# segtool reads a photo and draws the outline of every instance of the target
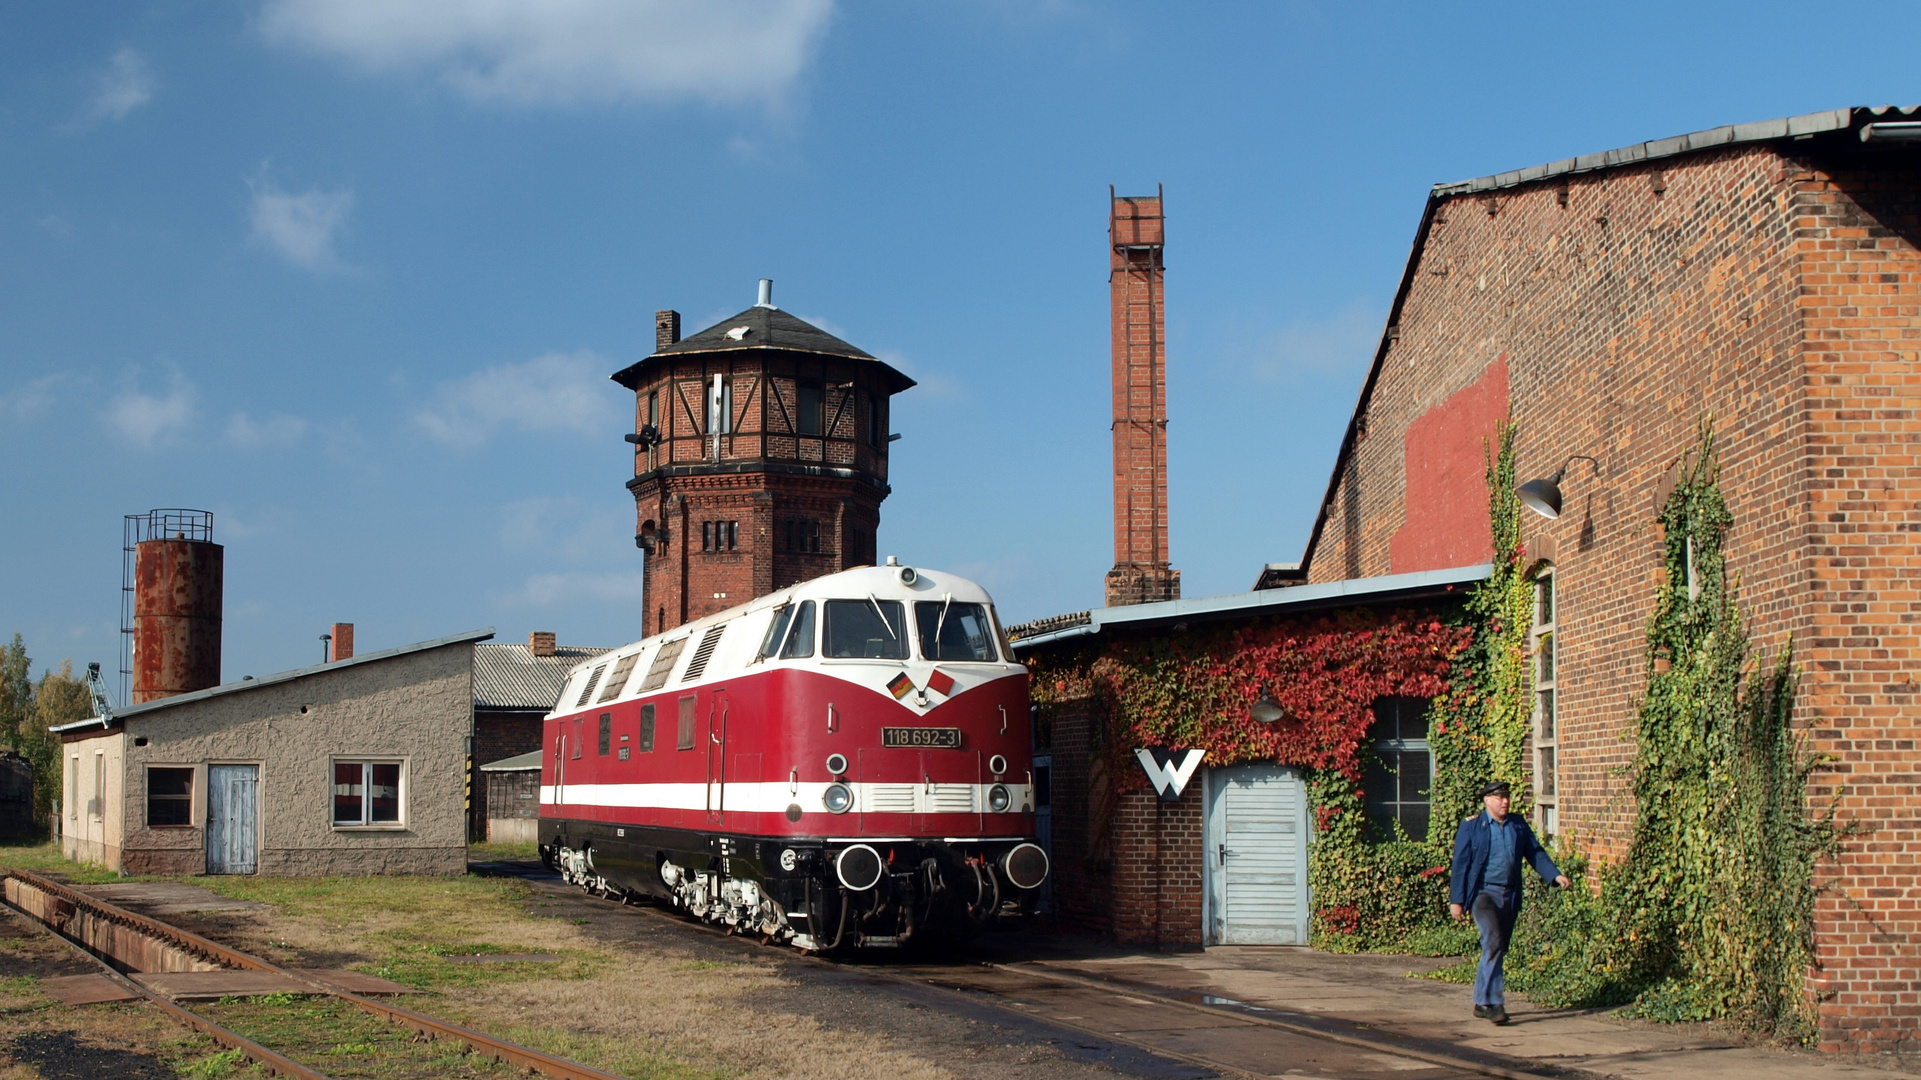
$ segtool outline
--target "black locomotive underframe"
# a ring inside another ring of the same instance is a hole
[[[998,867],[1003,856],[1030,837],[952,838],[767,837],[654,826],[542,818],[539,828],[541,858],[554,869],[561,849],[590,852],[593,871],[622,899],[650,898],[674,906],[675,892],[662,875],[664,864],[755,884],[778,904],[801,944],[818,949],[901,946],[911,941],[964,940],[974,932],[1031,913],[1039,891],[1015,888]],[[857,844],[868,845],[885,861],[885,872],[873,889],[848,890],[837,877],[834,860],[840,851]],[[782,853],[795,852],[793,869],[783,869]]]

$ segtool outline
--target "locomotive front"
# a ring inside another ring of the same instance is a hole
[[[828,575],[639,643],[611,662],[623,682],[631,669],[638,692],[610,686],[587,712],[557,709],[548,721],[552,775],[543,764],[542,851],[571,880],[606,893],[657,895],[696,916],[824,950],[965,937],[976,928],[1029,909],[1049,870],[1046,853],[1033,842],[1034,801],[1027,673],[1012,657],[986,592],[964,578],[889,564]],[[639,722],[635,750],[606,761],[626,711]],[[656,752],[655,717],[677,718],[677,750]],[[596,677],[583,668],[568,690],[585,684],[577,704],[588,704]],[[596,721],[599,754],[582,752]]]

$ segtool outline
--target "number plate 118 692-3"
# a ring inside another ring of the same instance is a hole
[[[960,747],[960,728],[910,727],[883,727],[882,732],[882,745],[889,748],[908,747],[954,748]]]

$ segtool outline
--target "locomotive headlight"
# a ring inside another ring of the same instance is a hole
[[[798,854],[793,848],[787,848],[780,853],[779,864],[782,870],[788,872],[793,872],[798,864]]]
[[[990,811],[997,813],[1007,812],[1011,804],[1011,795],[1008,788],[1001,784],[993,784],[987,792],[987,804]]]
[[[825,762],[827,770],[833,775],[837,777],[847,772],[848,768],[848,762],[844,755],[837,752],[829,755]]]
[[[824,791],[822,801],[825,808],[831,813],[840,814],[847,812],[854,804],[854,794],[846,784],[837,782],[829,785]]]

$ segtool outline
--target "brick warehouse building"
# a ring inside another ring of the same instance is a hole
[[[626,484],[637,502],[637,544],[647,552],[644,569],[643,632],[649,636],[808,578],[874,562],[880,504],[888,493],[889,399],[915,382],[871,355],[773,306],[770,282],[763,280],[758,304],[683,340],[677,311],[656,313],[657,352],[611,377],[636,394],[635,477]]]
[[[1529,556],[1557,599],[1535,639],[1552,657],[1539,688],[1533,755],[1541,823],[1602,858],[1622,855],[1629,835],[1631,731],[1644,681],[1644,635],[1662,564],[1655,512],[1703,416],[1713,416],[1732,525],[1726,552],[1759,655],[1792,643],[1804,675],[1794,722],[1834,764],[1814,779],[1816,805],[1840,792],[1840,814],[1869,828],[1824,875],[1816,926],[1822,1046],[1834,1050],[1912,1049],[1921,1033],[1921,827],[1917,756],[1921,605],[1912,574],[1920,563],[1921,441],[1921,118],[1913,111],[1854,108],[1698,133],[1434,188],[1299,572],[1314,584],[1441,569],[1487,559],[1482,443],[1511,405],[1522,479],[1547,475],[1580,454],[1563,480],[1564,512],[1554,521],[1528,515]]]

